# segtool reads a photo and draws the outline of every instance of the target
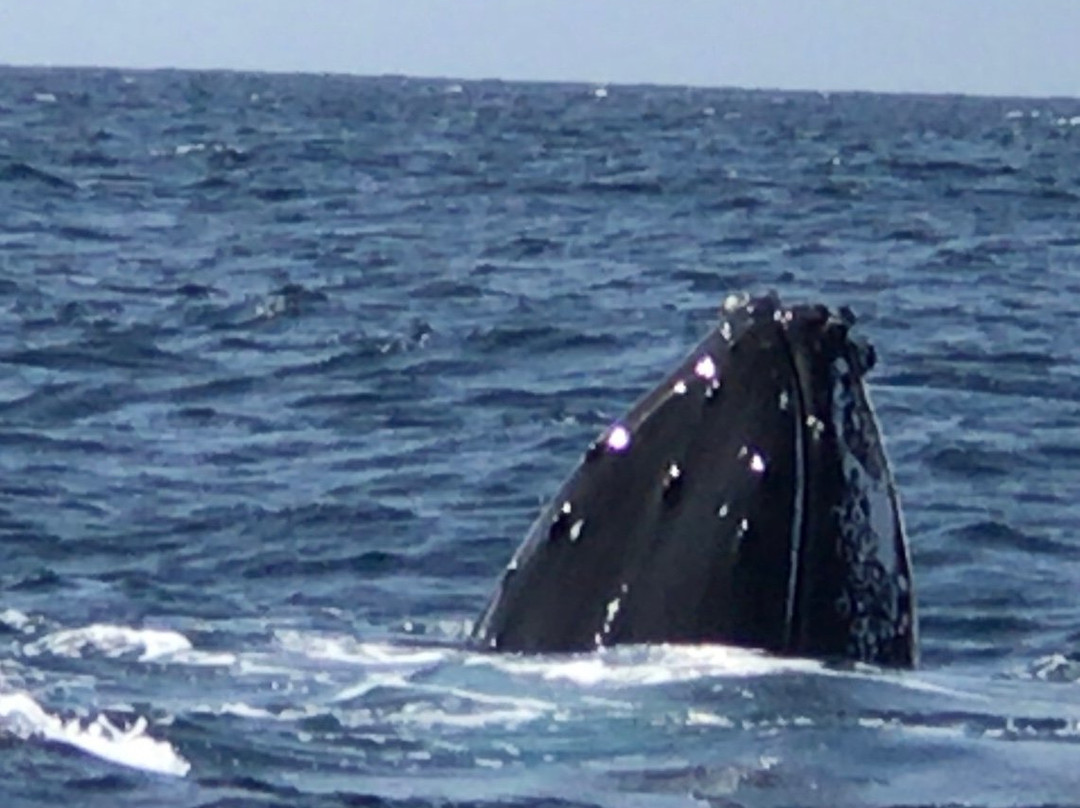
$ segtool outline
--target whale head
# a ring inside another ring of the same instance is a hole
[[[771,296],[727,298],[714,327],[677,367],[589,445],[577,467],[539,516],[507,568],[474,631],[474,642],[484,648],[508,651],[576,651],[623,643],[726,643],[786,654],[906,666],[917,662],[917,630],[913,583],[899,500],[864,380],[874,363],[874,349],[852,335],[853,315],[818,305],[785,306]]]

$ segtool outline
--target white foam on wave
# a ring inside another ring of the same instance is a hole
[[[339,635],[314,635],[292,630],[278,630],[274,635],[278,643],[284,650],[315,660],[339,662],[359,665],[369,668],[407,669],[424,667],[446,661],[456,652],[448,649],[411,647],[384,642],[359,641],[355,637]]]
[[[103,760],[144,771],[184,777],[190,769],[190,765],[168,742],[155,739],[147,734],[147,721],[141,715],[129,729],[118,728],[105,715],[99,715],[86,722],[73,718],[65,720],[46,711],[27,692],[0,693],[0,734],[9,734],[25,740],[35,737],[74,747]]]
[[[363,723],[376,716],[380,722],[423,729],[472,729],[487,726],[516,726],[558,713],[557,704],[528,695],[505,695],[452,685],[417,680],[416,675],[448,662],[459,661],[470,656],[458,649],[417,647],[385,642],[360,641],[353,637],[341,635],[316,635],[290,630],[278,630],[274,636],[282,649],[317,663],[337,663],[357,668],[362,674],[361,680],[345,684],[325,698],[318,709],[325,710],[330,704],[336,709],[383,689],[409,695],[406,699],[392,697],[384,707],[377,704],[380,699],[361,704],[355,719]]]
[[[291,630],[274,632],[281,648],[316,662],[335,662],[358,666],[369,675],[339,693],[334,701],[352,700],[378,687],[418,687],[410,678],[417,673],[445,663],[489,667],[513,676],[532,677],[554,682],[566,682],[585,687],[599,686],[624,687],[652,686],[711,678],[742,678],[799,673],[819,676],[882,679],[906,689],[948,694],[954,691],[908,672],[898,672],[861,664],[842,669],[829,666],[817,659],[775,656],[759,650],[723,645],[652,645],[622,646],[574,655],[501,655],[447,648],[423,648],[384,642],[362,641],[350,636],[316,635]]]
[[[1080,661],[1059,652],[1036,659],[1027,670],[1015,674],[1020,678],[1031,678],[1045,681],[1058,682],[1075,682],[1080,681]]]
[[[8,608],[0,612],[0,623],[15,631],[26,632],[32,630],[33,621],[29,616],[24,613],[14,609]]]
[[[536,656],[532,657],[472,654],[465,660],[465,665],[486,665],[515,676],[535,677],[546,681],[570,683],[582,687],[623,688],[648,687],[713,678],[730,679],[797,674],[834,678],[850,678],[875,681],[902,689],[958,697],[971,695],[963,691],[939,684],[920,672],[888,670],[861,664],[848,668],[835,668],[815,659],[773,656],[762,651],[722,645],[655,645],[651,646],[625,646],[573,656]]]
[[[159,660],[193,648],[190,641],[178,632],[154,629],[141,629],[109,624],[93,624],[85,627],[55,631],[28,645],[23,650],[25,656],[33,656],[46,653],[56,656],[75,658],[83,656],[88,649],[113,658],[135,655],[141,661]]]
[[[85,656],[87,652],[94,652],[110,658],[134,657],[142,662],[154,661],[203,666],[229,666],[236,662],[235,655],[223,652],[211,653],[195,650],[188,638],[179,632],[162,629],[136,628],[110,624],[92,624],[84,627],[54,631],[23,647],[24,656],[35,656],[43,654],[73,658]]]
[[[237,702],[227,702],[219,706],[199,705],[193,708],[193,712],[255,720],[286,722],[294,722],[322,714],[322,711],[313,706],[303,705],[298,707],[272,710],[239,701]]]
[[[205,151],[207,148],[207,144],[203,143],[178,144],[174,150],[175,155],[180,156],[184,156],[190,153]]]
[[[447,687],[435,685],[413,685],[412,689],[418,696],[383,718],[390,723],[413,726],[427,730],[439,728],[457,728],[472,729],[489,726],[514,727],[545,717],[555,717],[560,711],[555,703],[527,696],[496,695],[458,687]],[[423,694],[433,696],[430,700],[422,698]]]
[[[821,663],[810,659],[773,657],[758,651],[721,645],[697,646],[667,646],[661,645],[620,648],[562,658],[474,655],[467,664],[487,664],[512,674],[540,677],[545,680],[562,680],[585,686],[603,685],[622,686],[648,686],[713,677],[746,677],[795,672],[826,674],[831,672]]]
[[[404,675],[390,673],[392,674],[378,674],[366,676],[362,681],[347,686],[338,692],[330,699],[330,703],[340,703],[353,701],[366,696],[373,691],[380,688],[402,688],[411,687],[408,680]]]

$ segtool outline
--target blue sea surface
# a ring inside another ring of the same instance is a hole
[[[0,804],[6,806],[695,806],[1080,805],[1080,101],[443,81],[399,78],[0,68]],[[466,651],[462,643],[524,531],[592,438],[662,376],[711,324],[724,295],[741,289],[852,307],[881,358],[869,381],[905,507],[921,617],[922,664],[915,672],[831,665],[722,647],[626,647],[573,656],[502,657]]]

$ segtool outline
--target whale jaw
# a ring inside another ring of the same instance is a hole
[[[802,656],[850,659],[886,665],[913,666],[917,656],[914,594],[899,501],[863,378],[874,362],[872,348],[851,338],[852,315],[816,306],[783,307],[775,296],[726,300],[719,322],[679,366],[591,444],[577,467],[539,516],[506,569],[472,636],[476,646],[501,651],[578,651],[625,643],[725,643]]]

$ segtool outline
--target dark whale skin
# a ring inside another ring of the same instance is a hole
[[[762,649],[774,653],[906,667],[917,663],[917,626],[913,582],[898,496],[863,379],[875,359],[871,346],[850,337],[853,315],[814,304],[785,307],[773,296],[728,298],[717,324],[674,370],[590,445],[580,463],[537,519],[507,568],[473,632],[472,643],[483,649],[513,652],[574,652],[627,643],[720,643]]]

